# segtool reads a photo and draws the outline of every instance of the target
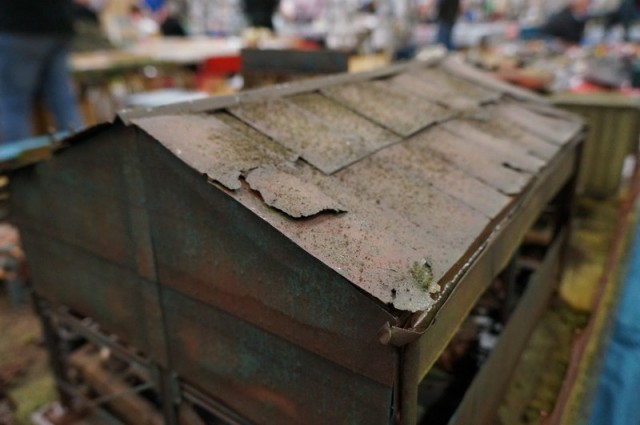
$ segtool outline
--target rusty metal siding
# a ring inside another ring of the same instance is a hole
[[[42,233],[88,251],[115,263],[134,268],[128,225],[128,211],[123,194],[125,185],[119,160],[120,152],[110,146],[112,141],[105,138],[89,145],[67,150],[57,155],[55,161],[47,161],[40,163],[18,180],[13,191],[15,218],[20,226],[27,226]],[[95,232],[96,229],[111,229],[108,233]]]
[[[364,377],[275,335],[210,306],[170,290],[165,290],[163,303],[168,320],[168,330],[173,366],[179,375],[239,412],[255,424],[371,424],[388,425],[391,411],[392,388]]]
[[[126,342],[133,343],[161,364],[166,364],[166,348],[164,342],[160,306],[155,281],[153,260],[144,223],[146,214],[140,186],[139,165],[131,163],[138,157],[134,149],[133,129],[114,128],[95,136],[91,143],[81,143],[56,155],[55,160],[43,162],[21,172],[12,182],[12,216],[21,231],[35,290],[39,295],[74,311],[91,317],[107,330],[115,333]]]
[[[167,364],[162,316],[156,284],[139,277],[136,273],[128,269],[121,267],[73,246],[22,228],[21,235],[25,249],[29,256],[29,267],[35,291],[60,307],[69,308],[75,313],[90,317],[96,321],[104,331],[114,333],[123,343],[132,344],[162,366]]]
[[[239,317],[254,325],[367,377],[391,387],[395,378],[396,354],[392,348],[380,345],[376,334],[382,325],[393,318],[381,304],[363,294],[291,242],[236,201],[207,184],[203,177],[175,159],[168,151],[152,141],[143,139],[139,141],[146,161],[144,172],[146,185],[156,188],[148,194],[151,228],[160,285],[200,301],[204,305]]]

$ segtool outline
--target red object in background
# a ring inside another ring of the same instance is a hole
[[[224,76],[232,74],[239,73],[241,68],[241,59],[239,55],[237,56],[216,57],[207,59],[202,63],[199,73],[212,76]]]
[[[217,80],[224,79],[229,76],[240,72],[241,68],[241,58],[238,54],[237,56],[228,56],[208,58],[201,64],[195,78],[195,85],[198,90],[206,91],[212,80]]]
[[[319,49],[319,45],[316,41],[306,40],[300,39],[293,43],[295,48],[301,50],[306,50],[310,51],[317,50]]]
[[[595,84],[585,81],[581,81],[581,82],[571,87],[570,91],[577,93],[591,93],[610,92],[611,90],[604,87],[600,85]]]
[[[571,87],[570,92],[577,93],[617,93],[632,96],[640,96],[640,89],[631,87],[625,87],[618,90],[612,90],[596,84],[590,83],[585,81],[581,81],[581,82]]]

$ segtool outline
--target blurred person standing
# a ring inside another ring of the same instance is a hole
[[[36,99],[40,95],[48,110],[52,113],[58,130],[79,129],[83,124],[72,88],[67,61],[73,35],[73,0],[0,0],[0,144],[23,139],[32,136],[31,124],[32,110]]]
[[[626,41],[629,41],[630,29],[635,22],[640,21],[640,0],[622,0],[616,9],[606,17],[606,29],[609,30],[616,25],[622,25],[624,32],[624,37]]]
[[[557,38],[567,43],[575,44],[579,44],[583,37],[585,31],[586,23],[589,17],[588,12],[590,4],[590,0],[572,0],[568,5],[556,13],[551,15],[541,29],[542,34],[548,36]]]
[[[445,46],[449,50],[454,50],[453,37],[453,30],[459,14],[460,4],[460,0],[438,0],[437,7],[437,16],[436,20],[438,24],[437,35],[437,43]]]
[[[273,14],[277,11],[279,4],[279,0],[243,0],[243,7],[248,23],[250,27],[274,29],[273,20]]]

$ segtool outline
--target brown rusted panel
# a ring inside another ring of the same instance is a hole
[[[130,138],[131,147],[120,159],[122,166],[123,177],[126,182],[124,194],[128,211],[128,226],[137,272],[144,279],[151,282],[157,282],[154,255],[150,231],[150,227],[146,202],[145,188],[143,183],[141,161],[145,161],[139,154],[135,140],[142,133],[136,132]]]
[[[366,143],[355,134],[340,132],[332,128],[331,123],[322,121],[318,117],[288,101],[283,99],[243,105],[229,109],[231,113],[240,118],[248,124],[266,134],[293,151],[299,154],[304,159],[327,174],[331,174],[357,160],[368,153]]]
[[[128,152],[129,146],[126,141],[132,133],[111,132],[100,136],[90,144],[82,144],[55,154],[55,160],[47,161],[21,171],[16,179],[12,179],[12,213],[16,220],[38,230],[44,235],[57,238],[115,263],[124,265],[135,269],[134,253],[131,247],[127,222],[128,216],[124,193],[126,184],[121,171],[120,159]],[[115,143],[109,137],[119,137],[123,140]],[[97,232],[96,229],[109,229],[109,232]]]
[[[442,125],[443,128],[459,136],[472,141],[476,144],[501,157],[510,168],[517,170],[522,170],[529,173],[535,173],[545,166],[546,162],[530,154],[527,150],[505,138],[492,136],[484,132],[468,122],[461,120],[455,120]]]
[[[146,215],[142,184],[138,170],[133,170],[131,164],[137,157],[134,147],[135,130],[116,126],[109,130],[95,135],[90,142],[81,141],[69,148],[59,151],[51,160],[17,172],[11,179],[12,214],[21,231],[34,287],[40,295],[92,317],[109,330],[128,342],[139,343],[141,349],[157,357],[158,361],[165,362],[158,297],[153,282],[155,267],[147,229],[143,227]]]
[[[563,145],[567,143],[579,134],[583,127],[583,123],[579,121],[563,119],[548,114],[544,114],[540,111],[536,112],[516,103],[512,102],[502,104],[496,107],[496,112],[499,116],[508,121],[523,128],[529,132],[539,136],[552,143],[558,145]]]
[[[139,277],[134,271],[115,264],[81,249],[31,229],[25,225],[20,225],[23,244],[29,259],[29,268],[35,291],[40,295],[60,305],[93,319],[107,332],[113,333],[124,342],[135,346],[160,364],[166,365],[164,336],[158,295],[156,285]]]
[[[185,381],[201,389],[238,412],[255,424],[281,425],[308,424],[341,424],[346,423],[387,425],[391,414],[392,388],[361,376],[257,327],[208,305],[188,298],[179,293],[167,290],[163,298],[168,320],[168,332],[174,369]]]
[[[410,75],[431,85],[436,85],[453,94],[461,95],[468,99],[475,101],[478,105],[498,100],[501,96],[501,92],[491,90],[438,68],[424,68],[411,71]]]
[[[376,332],[385,323],[393,318],[380,304],[360,292],[341,277],[305,252],[255,215],[258,211],[251,211],[218,189],[206,183],[204,179],[185,165],[175,160],[170,153],[153,141],[141,140],[141,148],[146,159],[144,173],[146,183],[155,188],[149,195],[150,220],[155,250],[159,283],[163,286],[184,294],[205,304],[241,318],[263,329],[371,379],[391,386],[394,379],[395,350],[379,345]],[[256,202],[256,207],[287,220],[291,218],[266,206],[254,193],[242,188],[240,192]],[[322,220],[322,215],[314,219]]]
[[[413,143],[426,149],[454,164],[463,171],[494,187],[503,193],[509,195],[519,194],[531,180],[531,174],[514,170],[505,165],[507,158],[500,157],[496,152],[489,152],[481,146],[476,144],[471,140],[466,140],[439,127],[420,133],[412,138]]]
[[[396,88],[387,81],[368,81],[334,86],[323,89],[322,93],[364,116],[404,137],[409,136],[437,122],[445,119],[452,115],[450,111],[417,95]],[[406,105],[411,105],[410,109]]]
[[[133,122],[150,135],[163,143],[172,153],[198,171],[207,175],[212,179],[233,190],[240,188],[240,177],[242,173],[262,165],[279,163],[287,160],[287,152],[280,146],[274,143],[270,146],[263,143],[258,144],[211,115],[194,115],[190,116],[174,116],[142,118]],[[190,141],[185,144],[185,139]]]

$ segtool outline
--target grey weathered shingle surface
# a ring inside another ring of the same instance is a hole
[[[536,98],[477,77],[477,73],[464,69],[452,73],[450,60],[440,65],[412,66],[375,78],[323,85],[310,85],[308,90],[282,90],[227,105],[196,105],[185,111],[160,108],[147,116],[124,117],[160,142],[184,162],[222,186],[226,192],[315,257],[376,298],[400,310],[423,311],[432,308],[444,276],[449,276],[481,244],[494,220],[506,214],[516,198],[560,150],[580,133],[583,123],[549,108],[536,106]]]

